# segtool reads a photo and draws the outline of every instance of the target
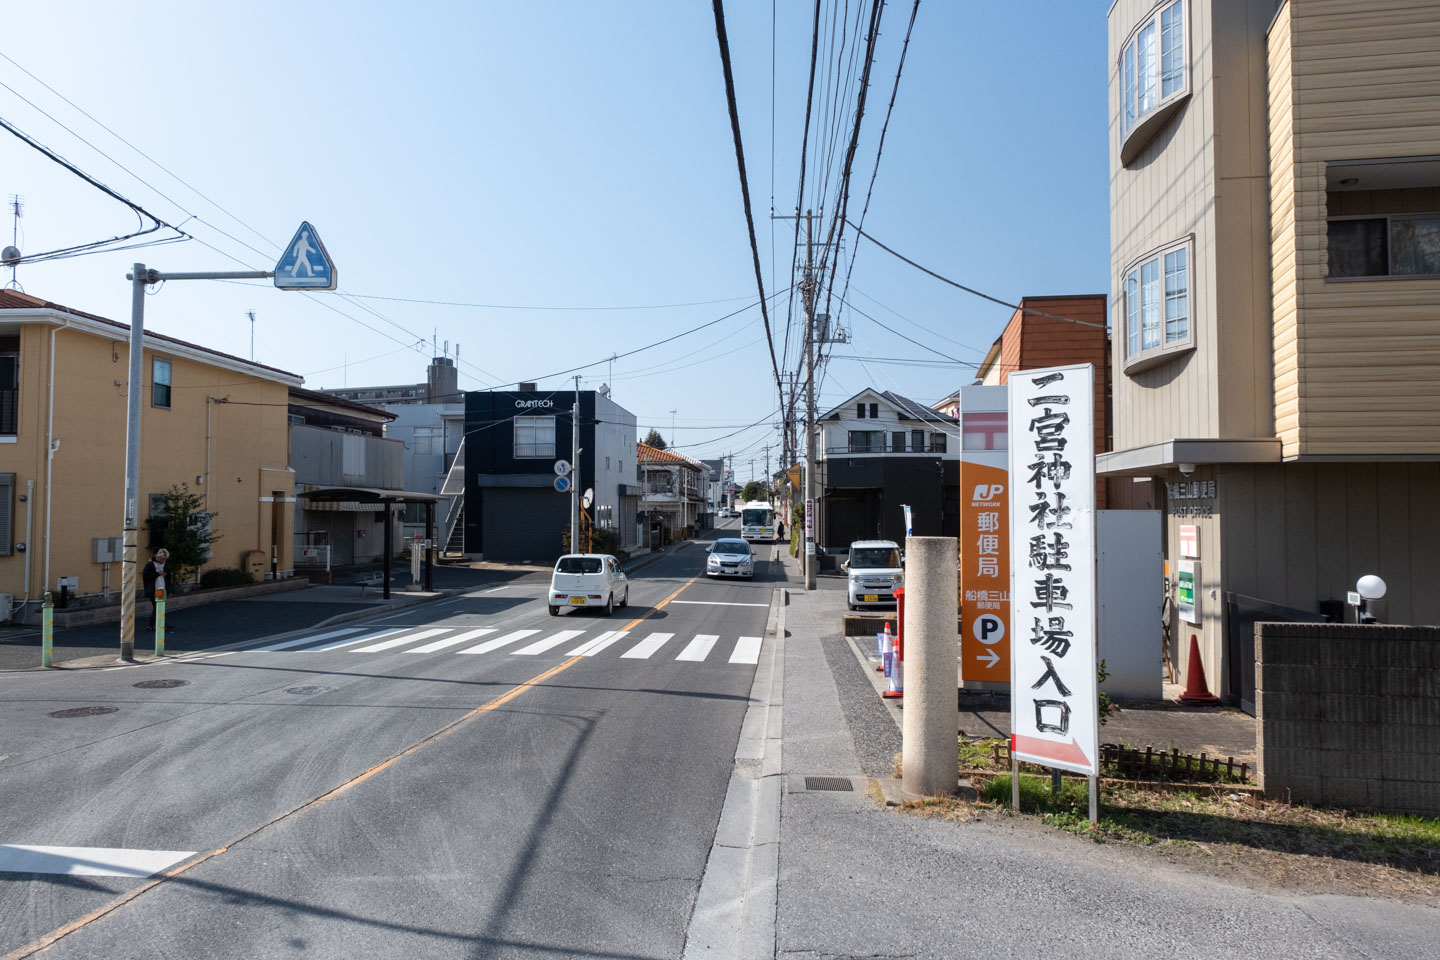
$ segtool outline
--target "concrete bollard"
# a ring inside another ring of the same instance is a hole
[[[906,792],[923,795],[948,795],[956,792],[958,780],[957,736],[959,718],[956,676],[956,650],[957,542],[951,537],[910,537],[906,539],[905,702],[902,732],[902,787]]]

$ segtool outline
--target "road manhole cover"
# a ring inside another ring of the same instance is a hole
[[[806,791],[853,791],[853,785],[849,778],[817,776],[806,776],[805,781]]]
[[[284,691],[289,694],[304,696],[331,693],[336,692],[337,688],[320,685],[308,685],[289,688]]]
[[[104,715],[118,712],[118,708],[109,706],[90,706],[66,709],[51,712],[47,715],[53,718],[77,718]]]
[[[141,689],[169,689],[188,685],[191,681],[180,679],[159,679],[139,682],[132,684],[133,687]]]

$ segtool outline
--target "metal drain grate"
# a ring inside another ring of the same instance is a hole
[[[118,712],[118,707],[100,706],[91,706],[66,709],[51,712],[47,715],[53,718],[78,718],[104,715]]]
[[[840,777],[812,776],[806,776],[805,781],[806,791],[853,791],[853,784],[849,779]]]
[[[191,681],[180,679],[159,679],[155,680],[142,681],[132,684],[133,687],[141,689],[169,689],[188,685]]]

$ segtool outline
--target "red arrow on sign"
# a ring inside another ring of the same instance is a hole
[[[1091,760],[1075,738],[1068,744],[1012,733],[1011,752],[1025,757],[1051,761],[1061,764],[1067,764],[1085,768],[1092,767]]]

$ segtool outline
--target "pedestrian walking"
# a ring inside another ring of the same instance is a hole
[[[156,626],[156,589],[165,589],[165,572],[169,554],[165,548],[161,548],[145,566],[142,572],[142,580],[144,592],[150,603],[150,612],[148,628],[153,631]]]

